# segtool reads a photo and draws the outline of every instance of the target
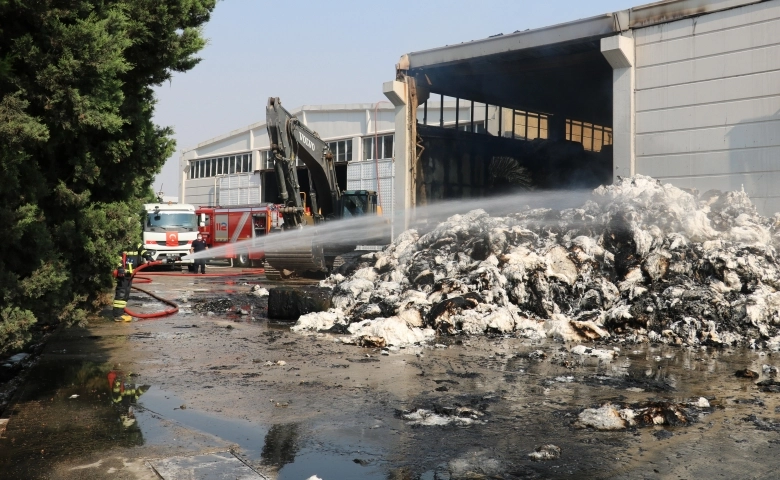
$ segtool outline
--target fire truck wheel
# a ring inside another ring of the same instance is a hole
[[[231,258],[231,267],[237,267],[245,268],[250,265],[250,261],[247,254],[240,254],[235,258]]]

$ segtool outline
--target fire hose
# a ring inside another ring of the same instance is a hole
[[[172,307],[163,311],[148,313],[141,313],[135,312],[126,307],[124,310],[127,315],[141,319],[147,319],[163,317],[177,313],[179,311],[179,307],[175,302],[161,297],[149,291],[133,285],[132,288],[148,295],[155,299]],[[145,275],[180,276],[219,277],[236,276],[250,274],[259,274],[265,271],[261,268],[259,269],[244,270],[237,272],[207,274],[160,272],[146,272]],[[138,272],[148,267],[166,264],[166,262],[158,261],[154,261],[140,265],[133,271],[132,276],[133,281],[139,281],[139,283],[152,283],[152,279],[144,276],[135,277]]]

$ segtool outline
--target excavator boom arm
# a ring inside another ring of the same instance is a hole
[[[279,98],[270,97],[267,106],[267,128],[271,145],[271,153],[284,208],[283,213],[287,228],[298,227],[302,222],[304,205],[300,195],[300,189],[295,163],[296,159],[300,159],[308,169],[310,184],[309,196],[315,218],[331,218],[340,216],[339,206],[341,194],[338,187],[333,157],[326,143],[321,140],[317,134],[308,128],[282,106]]]

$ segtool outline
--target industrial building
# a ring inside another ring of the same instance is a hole
[[[490,162],[497,157],[511,157],[530,170],[537,185],[548,188],[591,187],[619,176],[648,175],[683,188],[730,190],[745,189],[763,215],[780,211],[780,198],[776,187],[780,181],[780,0],[669,0],[558,25],[508,34],[402,55],[395,80],[383,84],[384,93],[395,106],[395,194],[397,210],[437,200],[491,192]],[[459,129],[446,128],[430,103],[452,98],[470,113],[484,111],[488,121],[481,128],[466,115],[458,118]]]
[[[181,179],[179,189],[180,202],[203,206],[228,206],[278,202],[278,190],[272,161],[269,157],[269,141],[265,120],[203,142],[182,152],[179,162]],[[343,190],[377,190],[379,203],[388,213],[392,208],[394,175],[393,171],[395,108],[388,101],[374,104],[362,104],[305,106],[291,110],[307,127],[316,132],[329,145],[334,157],[339,187]],[[435,103],[436,111],[441,113],[444,127],[453,128],[457,116],[464,119],[469,113],[467,105],[460,106],[457,115],[454,101],[444,101],[444,109]],[[308,170],[299,160],[297,167],[302,193],[309,194]]]
[[[306,106],[292,112],[330,144],[337,161],[338,184],[343,189],[376,189],[384,211],[394,210],[398,231],[409,225],[414,206],[451,198],[476,197],[503,192],[500,175],[491,169],[497,160],[508,159],[526,168],[538,188],[591,188],[620,176],[648,175],[686,189],[745,190],[763,215],[780,211],[780,198],[775,187],[780,180],[780,0],[668,0],[567,23],[405,54],[396,66],[396,78],[382,85],[389,102],[370,104]],[[276,182],[268,160],[268,140],[264,121],[186,149],[181,158],[180,201],[201,205],[277,202]],[[306,191],[309,184],[304,166],[299,166],[301,188]]]

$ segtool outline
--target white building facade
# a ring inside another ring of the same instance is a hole
[[[181,202],[201,206],[231,206],[278,202],[278,192],[272,161],[269,157],[269,142],[265,122],[259,122],[200,143],[183,151],[179,161],[180,183],[179,196]],[[304,106],[290,112],[328,144],[334,156],[339,186],[343,190],[372,190],[378,192],[378,201],[383,210],[388,213],[393,209],[394,180],[395,108],[388,102],[373,104]],[[437,105],[436,112],[448,126],[453,126],[455,119],[455,103],[445,101],[443,110]],[[302,191],[308,192],[307,168],[299,160],[298,165],[299,181]],[[467,118],[467,110],[464,105],[460,110],[461,118]]]

